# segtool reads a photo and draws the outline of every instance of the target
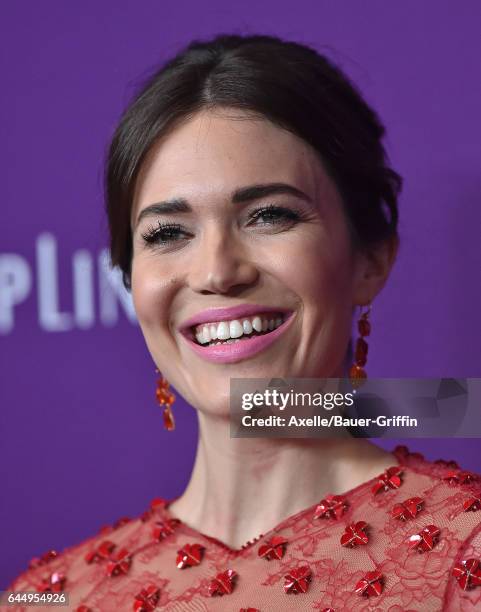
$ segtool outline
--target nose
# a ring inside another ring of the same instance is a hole
[[[258,278],[259,272],[256,266],[246,254],[244,246],[232,235],[217,229],[210,232],[205,232],[194,255],[192,265],[188,275],[190,287],[196,292],[203,294],[219,293],[224,294],[239,293],[256,282]]]

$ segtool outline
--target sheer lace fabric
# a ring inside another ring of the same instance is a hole
[[[481,587],[470,581],[467,590],[462,589],[452,570],[464,560],[481,558],[481,510],[464,508],[468,500],[480,497],[481,483],[478,477],[458,478],[456,467],[445,462],[432,463],[400,446],[394,453],[402,469],[400,487],[383,486],[374,494],[375,479],[345,493],[343,510],[337,518],[333,513],[316,518],[317,504],[288,518],[267,533],[236,551],[178,521],[169,513],[168,502],[156,502],[142,517],[124,522],[62,552],[56,557],[26,571],[11,584],[9,590],[41,590],[55,576],[63,575],[62,589],[69,595],[69,609],[97,612],[162,609],[171,612],[237,611],[252,608],[262,612],[284,610],[386,611],[391,612],[481,610]],[[343,546],[340,541],[348,526],[366,522],[367,544],[356,541],[354,546]],[[413,497],[422,500],[418,511],[402,520],[392,516],[393,507]],[[435,526],[440,533],[426,550],[408,539],[430,525]],[[272,557],[258,555],[262,545],[269,544],[275,535],[287,541],[278,546]],[[201,551],[186,557],[185,568],[178,568],[179,552],[187,545],[200,544]],[[363,581],[370,572],[379,572],[380,579],[362,593]],[[310,579],[293,583],[291,570],[306,568]],[[225,577],[216,583],[216,577],[230,569],[237,574],[231,582]],[[116,564],[114,555],[123,549],[129,554]],[[151,599],[135,598],[149,587]],[[11,611],[31,609],[19,606],[6,608]],[[111,542],[110,548],[101,544]],[[35,607],[40,610],[53,608]]]

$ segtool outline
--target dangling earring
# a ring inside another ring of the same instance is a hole
[[[157,382],[156,395],[159,405],[164,407],[163,414],[164,428],[169,431],[175,430],[175,421],[171,407],[175,400],[175,396],[169,389],[169,382],[163,377],[158,369],[156,371],[160,376]]]
[[[355,349],[354,362],[350,369],[349,374],[352,386],[356,388],[361,386],[368,377],[364,368],[367,362],[368,344],[364,338],[370,335],[371,327],[369,317],[371,310],[371,304],[369,304],[366,311],[363,312],[363,306],[361,306],[361,312],[358,321],[358,331],[360,336],[357,340]]]

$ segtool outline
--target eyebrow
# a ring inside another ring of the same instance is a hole
[[[305,193],[296,187],[286,183],[271,183],[267,184],[258,184],[240,188],[234,191],[231,198],[231,203],[236,204],[243,203],[264,198],[271,195],[286,194],[294,196],[307,202],[312,203],[312,199]],[[136,228],[143,218],[165,214],[188,213],[193,211],[187,199],[183,198],[173,198],[152,204],[143,209],[138,216],[135,226]]]

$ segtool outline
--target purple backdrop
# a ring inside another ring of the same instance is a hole
[[[369,371],[372,376],[481,376],[480,324],[481,309],[479,233],[480,229],[481,89],[479,66],[481,54],[481,4],[475,0],[458,3],[434,1],[400,3],[301,1],[286,7],[277,1],[229,3],[219,0],[208,2],[145,2],[3,3],[1,28],[2,136],[2,226],[0,250],[1,445],[0,588],[17,575],[34,555],[76,543],[122,515],[139,514],[153,497],[179,495],[187,480],[195,451],[196,433],[194,410],[178,401],[175,408],[178,427],[175,433],[165,433],[154,397],[154,366],[123,294],[118,289],[118,277],[108,275],[102,262],[107,236],[102,206],[102,161],[106,144],[138,78],[194,37],[206,37],[220,32],[271,33],[323,47],[347,71],[380,113],[388,129],[387,145],[394,165],[406,179],[401,204],[401,252],[391,281],[374,305]],[[423,450],[429,458],[456,458],[469,469],[480,469],[478,440],[414,440],[409,447]]]

